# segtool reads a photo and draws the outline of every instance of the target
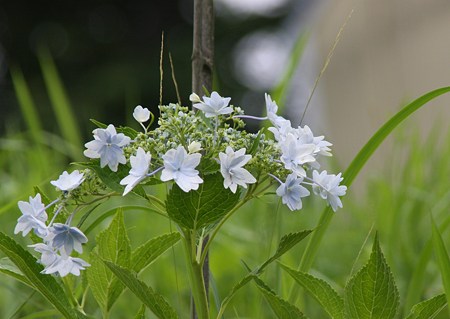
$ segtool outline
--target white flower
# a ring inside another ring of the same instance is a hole
[[[204,181],[198,176],[199,172],[195,168],[200,162],[201,154],[197,153],[193,154],[188,154],[183,146],[179,145],[176,150],[172,149],[166,152],[162,157],[164,161],[164,168],[161,174],[161,180],[164,181],[174,180],[181,189],[186,192],[192,190],[197,190],[199,186]]]
[[[303,178],[298,176],[294,173],[287,176],[286,182],[281,184],[276,191],[278,196],[282,197],[282,202],[288,206],[291,211],[298,210],[302,209],[302,202],[301,198],[310,195],[310,192],[304,187],[300,184],[303,182]]]
[[[274,134],[274,137],[276,141],[281,142],[285,141],[289,133],[295,135],[294,130],[291,125],[291,121],[283,119],[283,121],[280,121],[276,123],[279,124],[275,127],[270,127],[269,130],[270,131]]]
[[[124,164],[126,163],[126,159],[123,153],[122,147],[126,146],[130,142],[130,138],[121,133],[117,134],[115,127],[111,124],[105,129],[95,129],[93,132],[94,136],[94,140],[85,144],[86,150],[84,151],[84,155],[90,158],[100,158],[100,165],[103,169],[107,164],[111,170],[115,172],[117,171],[119,163]]]
[[[316,195],[320,195],[324,199],[326,199],[329,204],[335,212],[339,207],[343,207],[342,203],[339,197],[346,194],[347,187],[344,185],[339,185],[342,180],[341,173],[337,175],[332,174],[328,175],[326,171],[322,171],[319,175],[318,171],[314,170],[313,173],[313,180],[314,184],[313,186],[313,190]]]
[[[196,141],[191,142],[188,146],[188,149],[189,153],[195,153],[200,151],[201,149],[202,151],[201,143]]]
[[[310,128],[306,125],[302,128],[300,126],[295,130],[293,131],[294,133],[301,142],[305,144],[312,144],[316,145],[317,148],[315,152],[316,153],[320,155],[327,156],[332,156],[331,152],[330,154],[331,149],[328,147],[333,145],[324,139],[324,136],[314,136]]]
[[[82,244],[86,243],[88,240],[84,233],[76,227],[70,227],[69,225],[58,223],[54,223],[49,229],[49,233],[45,240],[54,248],[59,250],[69,256],[73,250],[82,253]]]
[[[276,114],[278,110],[278,106],[275,101],[272,100],[270,94],[269,96],[266,92],[265,95],[265,100],[267,113],[267,117],[271,122],[271,123],[277,127],[279,127],[288,122],[290,127],[290,121],[289,121],[285,119],[281,116],[279,116]]]
[[[47,245],[42,243],[32,245],[28,245],[28,247],[32,247],[36,251],[40,253],[41,253],[41,257],[39,261],[42,265],[47,266],[48,266],[54,263],[58,260],[58,257],[60,257],[53,248]]]
[[[147,122],[150,118],[150,111],[146,108],[144,108],[140,105],[139,105],[135,107],[133,114],[134,119],[140,123],[142,123]]]
[[[29,196],[29,202],[19,201],[18,206],[21,211],[23,215],[19,219],[14,231],[15,235],[22,231],[22,235],[25,236],[32,230],[34,230],[35,234],[42,238],[47,235],[47,227],[45,223],[48,217],[45,211],[45,207],[41,200],[41,196],[39,193],[33,198]]]
[[[221,168],[221,173],[224,178],[224,185],[225,189],[229,188],[234,193],[236,192],[238,184],[247,189],[247,184],[255,183],[256,179],[245,169],[242,167],[253,157],[250,155],[245,155],[246,150],[247,149],[243,148],[235,152],[233,150],[230,146],[228,146],[225,153],[220,152],[219,156]]]
[[[196,103],[192,106],[204,112],[206,117],[215,117],[222,114],[229,114],[234,110],[230,107],[228,107],[229,101],[230,103],[231,98],[227,97],[222,97],[215,91],[211,93],[211,97],[203,96],[203,102]]]
[[[151,155],[149,152],[145,152],[140,146],[136,152],[136,156],[130,156],[131,170],[129,171],[129,175],[122,179],[120,182],[121,185],[126,185],[123,195],[124,197],[128,193],[146,177],[149,169],[151,159]]]
[[[317,147],[313,144],[304,144],[299,141],[295,136],[289,133],[287,136],[285,141],[279,143],[282,153],[280,160],[284,163],[286,169],[290,170],[294,172],[300,176],[306,176],[306,172],[302,165],[306,163],[311,163],[315,161],[314,153]]]
[[[52,181],[50,183],[55,186],[60,190],[63,191],[70,191],[78,187],[84,180],[84,175],[77,170],[75,170],[70,174],[69,175],[67,171],[65,171],[59,176],[58,180]]]
[[[50,274],[58,272],[61,277],[65,277],[66,275],[71,274],[78,276],[80,275],[80,270],[84,270],[91,265],[82,259],[69,256],[58,256],[58,259],[52,264],[47,267],[41,272],[45,274]]]
[[[44,270],[40,272],[44,274],[49,274],[58,273],[62,278],[70,273],[76,276],[80,276],[80,271],[91,265],[80,258],[76,258],[63,254],[62,256],[57,254],[56,251],[49,246],[45,244],[40,243],[38,244],[28,246],[33,247],[35,251],[41,253],[40,263],[45,266]]]

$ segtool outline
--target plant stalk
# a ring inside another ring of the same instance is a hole
[[[208,92],[212,92],[214,51],[214,15],[213,0],[194,0],[193,46],[192,59],[192,91],[201,97],[203,90],[204,86]],[[202,280],[206,298],[206,310],[208,305],[209,279],[209,254],[206,250],[206,258],[200,263],[199,267],[203,267],[202,272],[203,276]],[[196,307],[200,307],[194,297],[194,303],[191,319],[197,319],[197,314]],[[206,236],[202,247],[206,247],[209,240],[209,236]]]
[[[195,238],[191,238],[193,237],[185,231],[183,240],[185,249],[186,263],[191,288],[191,292],[195,307],[192,308],[192,317],[203,319],[209,319],[209,314],[207,294],[205,287],[202,265],[196,260]]]

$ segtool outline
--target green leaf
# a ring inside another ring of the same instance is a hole
[[[444,87],[430,92],[420,97],[407,105],[384,124],[371,138],[363,147],[356,156],[343,174],[344,179],[343,184],[349,187],[360,171],[373,154],[382,143],[396,127],[428,102],[446,93],[450,92],[450,87]],[[306,273],[311,268],[325,233],[334,215],[331,208],[327,207],[322,214],[318,222],[316,230],[310,239],[304,252],[298,269]],[[298,292],[297,286],[291,290],[289,301],[295,300]]]
[[[0,231],[0,249],[15,265],[34,289],[38,291],[63,315],[67,318],[74,319],[87,318],[83,315],[73,309],[63,290],[54,277],[39,273],[44,269],[29,252],[25,250],[11,238]]]
[[[146,308],[144,304],[143,303],[139,310],[134,319],[145,319],[145,312]]]
[[[259,267],[258,272],[259,273],[267,266],[274,261],[280,257],[291,249],[306,237],[313,231],[311,230],[300,231],[302,232],[291,233],[286,235],[281,238],[280,242],[276,251],[274,255],[267,260]]]
[[[450,259],[446,248],[441,236],[440,232],[436,226],[436,225],[432,217],[431,224],[432,222],[432,239],[435,256],[436,256],[441,275],[444,289],[448,304],[450,304]],[[450,307],[449,312],[450,314]]]
[[[406,319],[432,319],[436,317],[447,305],[447,300],[445,294],[441,294],[434,297],[425,301],[421,302],[417,304],[412,308],[410,313]]]
[[[282,237],[279,244],[277,249],[274,255],[272,256],[254,271],[247,275],[233,287],[231,291],[227,296],[222,302],[219,312],[218,319],[223,312],[224,312],[226,307],[231,300],[237,292],[249,282],[263,272],[266,267],[271,263],[282,256],[312,232],[312,230],[306,230],[301,232],[293,233],[289,234]]]
[[[130,168],[126,165],[119,165],[116,173],[112,171],[106,166],[103,168],[100,167],[99,159],[97,159],[87,162],[77,162],[72,164],[84,167],[90,169],[95,172],[102,182],[108,187],[112,190],[119,193],[123,193],[124,189],[124,185],[120,185],[120,181],[125,177],[128,176]],[[131,193],[147,200],[146,192],[139,185],[133,189]]]
[[[138,273],[146,267],[152,263],[163,253],[169,248],[176,244],[180,239],[180,233],[174,232],[151,239],[142,245],[137,248],[132,252],[130,268]]]
[[[254,278],[256,278],[256,274],[251,273],[247,275],[233,287],[229,294],[224,298],[221,304],[217,318],[220,318],[223,314],[228,304],[237,292],[239,290],[252,280]]]
[[[1,272],[20,281],[21,282],[33,288],[34,288],[30,281],[25,277],[17,267],[13,264],[9,258],[5,257],[5,258],[0,259],[0,272]]]
[[[392,275],[380,248],[377,235],[374,241],[371,255],[367,264],[356,274],[349,280],[345,288],[345,302],[346,318],[352,318],[363,319],[367,318],[374,319],[390,319],[395,317],[399,303],[399,294]]]
[[[199,185],[199,189],[186,192],[182,191],[175,183],[167,196],[166,207],[168,215],[177,223],[181,226],[188,229],[199,229],[216,223],[238,203],[240,194],[238,190],[234,195],[230,190],[223,187],[223,177],[219,174],[208,175],[203,176],[204,182]]]
[[[108,261],[103,261],[108,267],[119,279],[122,283],[126,286],[159,318],[166,319],[174,318],[178,318],[178,317],[175,311],[167,302],[161,295],[153,291],[153,289],[138,279],[137,280],[136,274],[127,269],[115,264]]]
[[[275,292],[270,289],[263,281],[258,278],[253,278],[257,286],[261,292],[275,314],[277,318],[282,319],[290,319],[294,318],[298,319],[307,318],[303,314],[298,308],[284,300],[278,296],[277,296]]]
[[[121,209],[118,209],[116,214],[109,227],[97,235],[97,245],[90,255],[91,266],[87,270],[87,275],[88,281],[95,299],[96,299],[105,314],[107,313],[123,290],[123,287],[104,264],[102,260],[107,260],[128,268],[130,263],[131,250],[130,243],[126,231],[123,219],[123,213]]]
[[[115,128],[117,133],[122,133],[131,138],[131,139],[135,139],[138,134],[138,132],[132,128],[128,127],[124,127],[120,126],[122,127],[117,127]],[[94,119],[90,119],[91,122],[99,128],[104,129],[106,129],[108,125]]]
[[[285,271],[289,273],[294,280],[298,283],[315,299],[319,302],[322,307],[332,318],[337,319],[344,319],[344,301],[337,293],[328,283],[321,279],[315,277],[309,274],[294,270],[285,265],[281,264],[280,265]]]
[[[90,119],[91,122],[99,128],[104,129],[106,129],[108,125],[94,119]]]

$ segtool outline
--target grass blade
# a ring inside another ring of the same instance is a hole
[[[16,66],[11,66],[10,70],[12,81],[21,111],[22,115],[31,134],[31,138],[34,140],[35,144],[39,144],[43,140],[42,133],[42,126],[29,88],[26,82],[23,74],[20,68]]]
[[[432,217],[431,223],[432,221],[432,236],[433,246],[435,254],[441,274],[445,293],[447,300],[447,304],[450,304],[450,258],[441,236],[440,232],[437,227]],[[450,307],[449,312],[450,314]]]
[[[82,159],[81,155],[82,139],[67,95],[49,51],[45,48],[41,47],[38,51],[38,57],[45,83],[58,124],[62,135],[66,141],[79,149],[79,152],[72,154],[72,158],[78,160]]]
[[[279,106],[280,115],[283,111],[287,94],[286,93],[290,86],[291,81],[297,69],[303,55],[306,45],[307,41],[309,37],[307,33],[301,33],[297,39],[291,54],[290,55],[289,60],[285,69],[284,75],[279,83],[271,93],[273,100],[276,101]]]

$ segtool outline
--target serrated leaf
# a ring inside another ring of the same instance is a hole
[[[73,309],[63,290],[54,277],[40,273],[43,269],[42,265],[38,264],[37,260],[27,251],[25,250],[11,238],[0,231],[0,249],[15,265],[31,284],[34,289],[38,291],[63,315],[67,318],[76,319],[86,318],[84,315]]]
[[[142,245],[137,248],[132,252],[131,259],[130,268],[138,273],[146,267],[152,263],[163,253],[169,248],[176,244],[180,239],[180,234],[176,232],[172,232],[174,233],[167,234],[151,239]]]
[[[294,318],[299,319],[306,318],[302,312],[298,308],[279,297],[276,293],[272,290],[260,279],[255,277],[254,280],[257,286],[261,292],[275,314],[277,318],[282,319],[290,319]]]
[[[225,310],[228,304],[237,292],[239,290],[243,287],[254,278],[257,278],[257,274],[261,274],[268,265],[280,257],[292,248],[312,232],[312,230],[306,230],[301,232],[293,233],[289,234],[282,237],[278,246],[277,250],[273,256],[272,256],[254,271],[245,276],[242,280],[235,285],[227,296],[222,302],[219,312],[218,319]]]
[[[0,272],[1,272],[33,288],[34,288],[30,281],[26,278],[18,268],[13,264],[9,258],[5,257],[5,258],[0,259]]]
[[[322,307],[332,318],[337,319],[344,319],[344,301],[337,293],[328,283],[321,279],[315,277],[309,274],[294,270],[287,266],[282,264],[280,264],[281,267],[315,299],[319,302]]]
[[[395,317],[399,303],[399,294],[389,267],[386,262],[379,245],[378,238],[376,235],[374,242],[371,255],[367,264],[349,280],[345,288],[345,296],[344,300],[345,304],[346,318],[352,318],[363,319],[367,318],[374,319],[390,319]]]
[[[224,312],[226,307],[231,300],[237,292],[239,290],[243,287],[254,278],[257,276],[252,273],[251,273],[246,276],[233,287],[231,291],[223,300],[221,304],[217,318],[220,318],[223,313]]]
[[[275,254],[262,264],[259,268],[258,272],[262,271],[265,267],[280,257],[291,249],[297,244],[301,241],[313,231],[311,230],[300,231],[302,232],[291,233],[286,235],[281,238],[280,242],[276,251]]]
[[[140,307],[140,308],[134,319],[145,319],[145,312],[146,308],[144,304]]]
[[[160,294],[154,292],[152,288],[148,286],[137,278],[135,273],[133,273],[129,270],[108,261],[103,261],[107,266],[119,279],[124,285],[128,287],[130,291],[138,297],[158,318],[166,319],[179,318],[175,311]]]
[[[238,203],[240,194],[238,190],[234,195],[230,190],[223,187],[223,178],[220,173],[203,176],[204,182],[199,185],[199,189],[186,192],[182,191],[175,183],[167,196],[166,205],[167,213],[176,223],[185,228],[190,229],[199,229],[203,227],[211,225],[217,222]]]
[[[412,308],[410,313],[406,319],[432,319],[436,317],[447,305],[447,300],[445,294],[441,294],[434,297],[425,301],[421,302],[417,304]]]
[[[130,261],[131,249],[123,219],[123,213],[121,209],[118,209],[116,215],[111,222],[110,226],[97,236],[97,245],[90,256],[91,266],[87,270],[87,278],[93,294],[103,311],[107,313],[123,290],[123,286],[115,277],[104,264],[101,260],[107,260],[125,267],[129,267]]]
[[[432,240],[434,251],[442,278],[442,281],[448,304],[450,304],[450,258],[439,230],[436,225],[432,218]],[[449,312],[450,314],[450,307]]]

